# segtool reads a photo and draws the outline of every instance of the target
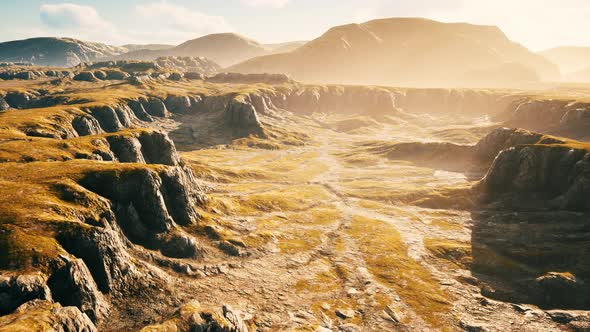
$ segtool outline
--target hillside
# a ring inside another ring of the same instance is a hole
[[[246,60],[255,57],[268,54],[269,50],[264,46],[255,41],[234,33],[222,33],[220,34],[213,34],[190,40],[170,49],[164,50],[140,50],[128,53],[117,57],[118,60],[153,60],[158,57],[165,56],[196,56],[209,58],[224,67],[232,65]]]
[[[162,50],[169,49],[174,47],[174,45],[164,44],[128,44],[120,46],[124,48],[129,52],[141,50]]]
[[[125,48],[107,45],[106,44],[84,41],[68,38],[62,38],[45,37],[41,38],[34,38],[0,43],[0,62],[29,62],[37,65],[67,67],[74,66],[84,62],[94,61],[121,54],[127,51]]]
[[[561,72],[566,76],[572,73],[581,71],[590,67],[590,47],[558,47],[540,52],[539,54],[543,56],[560,67]]]
[[[558,68],[541,56],[533,53],[524,47],[509,40],[499,28],[491,26],[483,26],[460,23],[444,23],[418,18],[392,18],[371,21],[361,24],[350,24],[332,28],[318,38],[289,53],[265,56],[249,60],[228,69],[244,73],[271,72],[289,73],[295,79],[313,82],[357,83],[429,86],[458,86],[471,84],[469,77],[474,72],[492,70],[507,63],[515,63],[527,66],[536,71],[541,79],[552,80],[559,76]],[[518,70],[527,74],[522,77],[507,71],[500,81],[491,84],[525,82],[531,79],[527,70]]]

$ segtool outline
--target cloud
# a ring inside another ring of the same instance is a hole
[[[95,8],[71,3],[62,3],[60,4],[49,4],[41,5],[39,14],[41,21],[46,28],[43,30],[53,35],[66,36],[89,40],[106,40],[117,41],[122,39],[114,25],[101,17]]]
[[[290,1],[291,0],[240,0],[243,5],[254,7],[264,7],[281,8],[287,5]]]
[[[111,27],[111,24],[102,18],[98,13],[95,8],[89,6],[85,6],[69,3],[64,3],[60,4],[48,4],[40,6],[40,16],[42,23],[51,28],[62,29],[83,29],[98,28],[98,29]]]
[[[178,5],[173,4],[166,1],[160,2],[154,2],[143,5],[138,5],[134,8],[138,18],[141,22],[141,26],[150,34],[155,34],[157,39],[167,38],[168,42],[182,39],[195,38],[202,35],[214,33],[234,31],[222,16],[215,16],[209,15]],[[135,31],[134,34],[141,35],[142,31]]]

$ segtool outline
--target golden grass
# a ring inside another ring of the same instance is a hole
[[[380,220],[366,218],[359,216],[355,216],[347,232],[356,242],[363,255],[369,271],[383,285],[393,288],[400,297],[416,314],[433,327],[443,329],[449,325],[448,318],[451,309],[450,296],[439,288],[439,284],[426,268],[408,256],[406,247],[402,240],[400,235],[394,227]]]
[[[464,269],[468,269],[472,262],[471,247],[470,243],[447,239],[426,238],[424,241],[425,248],[434,256],[451,263]]]

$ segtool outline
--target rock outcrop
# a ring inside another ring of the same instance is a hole
[[[41,300],[36,300],[27,303],[18,308],[17,311],[9,315],[0,317],[0,330],[5,331],[41,331],[45,332],[64,331],[97,332],[97,328],[86,314],[82,313],[77,307],[63,307],[59,304]]]
[[[240,312],[235,310],[229,305],[223,305],[220,309],[215,310],[204,308],[196,301],[192,301],[178,309],[172,318],[160,324],[147,326],[140,331],[145,332],[161,332],[174,330],[175,331],[207,331],[230,332],[247,332],[251,330],[251,325],[252,316]]]
[[[47,278],[43,273],[35,273],[33,274],[9,275],[4,275],[0,276],[0,315],[4,315],[12,312],[21,305],[29,301],[37,299],[51,301],[52,299],[51,292],[46,284]]]
[[[78,308],[90,318],[94,322],[101,320],[106,318],[109,310],[109,306],[97,286],[88,268],[82,259],[71,259],[62,255],[65,265],[53,273],[47,282],[49,287],[52,291],[53,298],[62,305],[69,306],[74,306]]]
[[[91,82],[95,82],[99,79],[95,76],[94,72],[88,71],[84,71],[77,74],[73,77],[74,80],[79,81]]]

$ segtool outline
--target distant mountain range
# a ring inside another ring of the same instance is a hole
[[[82,62],[88,62],[106,58],[122,54],[128,51],[126,48],[108,45],[101,43],[89,42],[68,38],[63,38],[41,37],[15,41],[0,43],[0,62],[28,62],[44,66],[50,66],[67,67],[74,66]]]
[[[210,59],[225,67],[230,66],[255,57],[265,55],[274,54],[278,52],[289,52],[304,44],[306,42],[293,42],[277,44],[261,44],[253,40],[234,33],[221,33],[208,35],[185,42],[175,47],[159,50],[145,49],[134,51],[116,57],[116,59],[133,60],[152,60],[158,57],[165,56],[202,56]]]
[[[213,34],[187,41],[177,46],[164,44],[132,44],[116,46],[67,38],[36,38],[0,43],[0,62],[30,62],[38,65],[55,66],[74,66],[82,62],[92,62],[110,60],[152,60],[164,56],[176,56],[205,57],[215,62],[229,71],[244,73],[285,73],[297,80],[318,83],[336,83],[423,86],[508,86],[541,80],[552,81],[561,79],[560,70],[566,80],[590,81],[590,48],[576,47],[562,47],[536,53],[511,40],[497,27],[457,23],[445,23],[419,18],[391,18],[370,21],[362,24],[350,24],[331,28],[321,36],[309,42],[301,41],[272,44],[263,44],[235,33]]]
[[[590,47],[558,47],[540,52],[540,54],[559,66],[564,79],[570,81],[583,81],[590,82]]]
[[[245,73],[278,72],[290,74],[294,79],[313,82],[352,83],[395,85],[440,86],[469,85],[473,83],[499,85],[539,79],[554,80],[559,78],[559,68],[543,57],[512,41],[497,27],[457,23],[444,23],[418,18],[394,18],[370,21],[362,24],[352,24],[334,27],[318,38],[288,53],[257,57],[231,67],[226,70]],[[486,76],[494,78],[491,83]]]

